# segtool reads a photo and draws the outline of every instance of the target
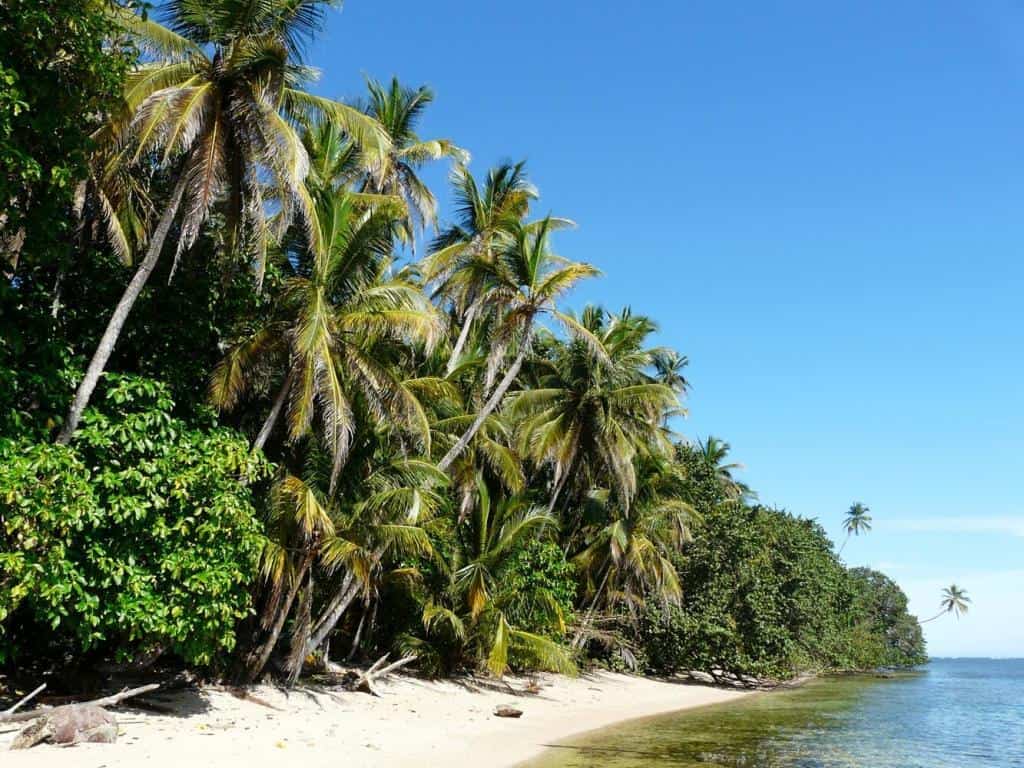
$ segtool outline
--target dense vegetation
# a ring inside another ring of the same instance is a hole
[[[460,146],[415,132],[434,96],[428,88],[370,81],[366,100],[350,105],[312,95],[302,51],[330,3],[307,0],[174,0],[145,13],[97,1],[5,3],[0,13],[0,154],[4,159],[0,252],[0,657],[6,665],[99,658],[142,665],[163,657],[249,681],[270,672],[293,682],[311,658],[413,653],[423,674],[539,668],[570,671],[583,663],[774,676],[811,670],[916,664],[924,659],[920,628],[898,587],[880,573],[846,569],[819,524],[756,504],[718,439],[692,445],[673,431],[687,387],[684,355],[650,344],[655,322],[629,309],[568,311],[563,296],[598,269],[555,254],[553,240],[571,221],[533,215],[539,195],[520,163],[474,175]],[[429,162],[450,162],[454,209],[444,217],[418,171]]]

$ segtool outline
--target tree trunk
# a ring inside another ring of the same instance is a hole
[[[556,481],[547,510],[547,514],[550,515],[553,513],[557,500],[566,483],[569,476],[569,471],[571,468],[571,463]]]
[[[365,605],[360,618],[347,661],[351,662],[356,657],[362,635],[368,612],[369,606]]]
[[[300,599],[300,604],[291,639],[291,650],[286,662],[285,671],[286,680],[289,687],[294,686],[301,674],[308,653],[306,649],[311,630],[313,590],[314,585],[312,568],[307,572],[305,592]]]
[[[450,375],[456,366],[469,335],[470,328],[477,312],[477,307],[474,302],[467,310],[463,319],[463,324],[455,346],[449,359],[446,369],[446,375]]]
[[[307,653],[312,652],[321,645],[337,624],[359,592],[360,585],[350,571],[343,580],[341,585],[328,605],[314,624],[313,630],[307,644]]]
[[[254,441],[252,446],[253,450],[261,450],[263,449],[284,406],[293,378],[292,371],[285,378],[285,379],[268,415],[259,433]]]
[[[57,444],[65,445],[69,443],[79,423],[85,409],[113,351],[128,315],[157,263],[165,241],[178,210],[186,188],[187,174],[182,172],[150,242],[146,255],[126,288],[111,317],[90,362],[85,374],[77,389],[64,425],[56,440]]]
[[[526,355],[529,344],[531,330],[529,326],[526,331],[518,353],[513,363],[476,418],[471,426],[439,463],[438,468],[442,471],[446,471],[454,461],[465,449],[486,420],[497,407],[518,374]]]
[[[574,651],[582,645],[583,633],[592,621],[601,593],[605,587],[611,572],[611,567],[608,563],[605,574],[598,588],[581,625],[572,642],[571,647]]]
[[[300,570],[279,609],[274,623],[265,641],[251,651],[247,660],[243,677],[243,682],[252,683],[261,675],[276,645],[295,598],[304,580],[307,571],[313,562],[314,554],[312,549],[306,556]]]

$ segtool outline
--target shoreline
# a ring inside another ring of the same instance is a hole
[[[380,697],[306,686],[287,693],[268,686],[253,687],[242,699],[223,687],[213,687],[146,696],[146,700],[160,708],[159,713],[127,708],[111,710],[119,721],[119,738],[115,745],[90,744],[67,748],[44,745],[25,751],[7,751],[16,731],[0,732],[4,768],[36,767],[115,768],[145,764],[154,768],[173,768],[194,760],[203,765],[278,768],[282,762],[335,768],[340,758],[353,768],[390,768],[442,764],[450,768],[479,768],[483,754],[492,768],[513,768],[540,755],[550,744],[632,720],[735,700],[753,692],[605,672],[595,672],[575,678],[547,675],[508,679],[508,683],[468,678],[433,682],[400,676],[379,683]],[[524,711],[519,720],[493,716],[494,707],[508,704]],[[526,690],[532,681],[540,687],[535,693]]]

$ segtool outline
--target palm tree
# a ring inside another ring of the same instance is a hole
[[[494,334],[490,370],[495,371],[503,360],[505,350],[514,344],[519,348],[505,374],[482,407],[473,422],[440,461],[438,467],[444,472],[466,448],[477,432],[499,405],[518,374],[530,347],[536,318],[545,313],[552,315],[583,336],[590,336],[574,319],[557,311],[555,301],[580,280],[600,273],[589,264],[566,261],[551,252],[549,246],[549,220],[545,219],[539,226],[519,226],[512,242],[502,249],[493,263],[482,265],[488,277],[486,284],[501,305],[501,316]]]
[[[417,175],[418,169],[428,161],[451,158],[463,165],[469,161],[468,153],[447,139],[422,140],[415,132],[416,125],[426,108],[434,99],[434,93],[425,85],[415,89],[402,87],[396,77],[387,88],[377,81],[368,80],[370,99],[365,111],[382,126],[389,139],[389,148],[386,152],[375,155],[368,168],[364,191],[393,196],[404,201],[408,213],[399,232],[403,240],[413,245],[416,231],[422,231],[426,225],[437,226],[437,203],[433,194]]]
[[[508,670],[510,650],[544,668],[569,673],[576,670],[565,649],[549,638],[517,628],[510,620],[508,610],[510,601],[528,599],[545,610],[546,618],[554,629],[564,630],[565,621],[553,596],[541,587],[534,587],[531,595],[514,594],[503,588],[500,579],[501,570],[529,539],[539,537],[554,529],[555,520],[538,509],[532,508],[520,497],[511,496],[494,499],[482,476],[478,474],[472,508],[449,564],[450,582],[440,602],[430,601],[424,606],[423,621],[428,637],[443,628],[454,634],[466,648],[475,649],[487,669],[498,678]]]
[[[536,388],[526,389],[510,399],[510,415],[521,420],[521,452],[539,462],[550,461],[554,468],[554,483],[547,511],[552,512],[563,488],[572,476],[579,487],[609,483],[627,510],[636,490],[634,460],[638,452],[658,445],[666,453],[669,449],[659,428],[664,414],[679,406],[671,386],[650,380],[644,370],[653,364],[654,356],[642,344],[654,327],[648,319],[627,313],[609,316],[599,308],[587,307],[579,324],[590,333],[587,337],[574,336],[565,344],[554,344],[550,358],[541,365]]]
[[[726,463],[731,448],[730,444],[710,435],[704,442],[698,444],[698,448],[703,458],[714,470],[720,484],[728,497],[733,498],[740,498],[751,495],[750,489],[746,484],[734,479],[733,472],[744,469],[743,465],[739,463]]]
[[[493,263],[496,251],[509,240],[528,212],[530,203],[538,198],[537,189],[527,180],[523,163],[499,165],[489,172],[482,189],[464,164],[456,165],[451,174],[457,222],[439,233],[423,266],[426,279],[435,285],[435,295],[443,296],[452,303],[456,321],[461,327],[447,366],[446,373],[451,374],[459,361],[475,317],[487,299],[488,274],[486,266]]]
[[[682,594],[672,556],[692,539],[692,527],[701,520],[695,509],[682,499],[687,483],[686,469],[668,457],[648,452],[637,462],[639,478],[637,499],[628,510],[605,489],[592,490],[586,501],[582,520],[568,531],[570,548],[581,537],[585,546],[571,559],[585,579],[585,594],[590,602],[573,642],[573,647],[580,647],[585,640],[596,612],[601,605],[624,605],[633,612],[649,596],[656,597],[666,604],[678,603]]]
[[[686,393],[690,385],[683,372],[689,364],[688,357],[670,349],[660,349],[654,351],[652,355],[656,374],[656,380],[669,387],[678,395]]]
[[[860,502],[855,502],[849,509],[843,524],[847,535],[845,540],[839,551],[840,556],[851,536],[855,535],[859,536],[863,532],[870,532],[872,519],[868,513],[870,512],[869,508]]]
[[[972,601],[965,590],[959,587],[955,583],[942,590],[942,598],[940,604],[941,608],[940,612],[928,619],[922,621],[921,623],[926,623],[934,620],[952,612],[958,620],[961,615],[967,614]]]
[[[272,178],[285,225],[297,210],[312,234],[317,231],[313,205],[303,184],[310,162],[294,125],[312,114],[325,114],[342,125],[370,157],[388,151],[390,141],[373,120],[354,108],[300,90],[313,73],[301,64],[299,55],[306,39],[319,29],[324,8],[335,0],[269,0],[243,4],[232,0],[178,0],[165,6],[169,28],[126,12],[122,21],[143,51],[155,58],[139,65],[127,78],[123,109],[97,137],[104,149],[97,158],[129,167],[155,157],[172,178],[171,191],[149,240],[146,253],[116,306],[73,399],[57,443],[68,444],[113,351],[127,317],[161,256],[166,238],[177,220],[178,232],[175,261],[192,246],[214,208],[220,209],[226,222],[225,235],[230,249],[245,252],[261,282],[268,231],[261,179]]]
[[[375,422],[386,423],[412,437],[422,451],[429,451],[429,422],[417,397],[404,385],[402,372],[388,365],[387,346],[433,345],[441,330],[441,319],[419,287],[389,273],[392,219],[386,211],[362,212],[345,194],[323,194],[317,208],[318,240],[323,247],[293,254],[283,262],[295,271],[285,282],[275,313],[231,349],[211,375],[210,400],[222,410],[231,410],[247,392],[276,389],[276,395],[253,447],[263,449],[282,414],[286,420],[288,441],[294,443],[306,436],[318,415],[322,438],[333,458],[329,492],[331,496],[356,428],[355,399],[364,405]]]

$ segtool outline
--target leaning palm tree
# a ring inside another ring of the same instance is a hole
[[[870,512],[869,508],[860,502],[855,502],[849,509],[843,524],[846,532],[846,537],[839,551],[840,556],[849,541],[851,536],[858,536],[863,532],[869,532],[872,527],[872,518],[868,513]]]
[[[421,451],[429,451],[429,423],[420,402],[404,382],[404,373],[388,365],[387,346],[433,345],[441,332],[441,319],[419,286],[389,275],[392,219],[387,211],[364,212],[345,196],[325,193],[317,208],[318,240],[323,246],[294,253],[283,262],[295,270],[284,283],[280,303],[268,319],[231,348],[210,378],[211,403],[224,410],[233,409],[248,392],[277,391],[253,447],[263,448],[283,416],[288,441],[294,443],[307,436],[316,418],[320,422],[322,439],[333,457],[329,495],[345,461],[356,425],[354,401],[358,399],[375,419],[407,434]]]
[[[451,302],[456,322],[461,328],[447,365],[447,373],[451,374],[458,364],[476,316],[487,302],[488,276],[484,266],[493,263],[497,250],[510,240],[512,234],[528,213],[530,204],[538,197],[537,189],[526,178],[524,163],[500,165],[489,172],[482,188],[463,164],[457,165],[450,176],[458,220],[438,235],[423,266],[425,276],[435,287],[435,294]]]
[[[942,598],[940,603],[941,609],[937,614],[921,622],[926,623],[932,621],[950,613],[954,614],[957,619],[962,615],[967,614],[972,601],[965,590],[961,588],[954,583],[942,590]]]
[[[397,78],[393,78],[387,88],[375,80],[368,80],[370,99],[365,111],[381,125],[390,141],[390,147],[386,152],[375,155],[369,164],[363,191],[393,196],[404,201],[408,214],[402,221],[399,233],[403,240],[414,245],[416,232],[437,224],[437,204],[435,196],[418,176],[418,169],[429,161],[450,158],[461,164],[468,163],[469,154],[448,139],[421,139],[415,132],[416,126],[426,108],[434,99],[434,93],[425,85],[415,89],[402,87]]]
[[[148,56],[127,78],[123,108],[96,137],[103,149],[98,156],[103,162],[134,166],[155,158],[171,177],[171,190],[148,240],[147,248],[113,313],[77,389],[57,442],[69,442],[113,351],[125,321],[159,259],[172,226],[178,224],[175,264],[199,237],[203,225],[215,209],[223,213],[228,248],[246,254],[261,281],[268,232],[262,180],[271,179],[278,193],[279,221],[285,227],[296,210],[313,235],[317,232],[313,204],[303,184],[310,163],[294,124],[316,112],[339,122],[364,148],[367,158],[384,153],[389,140],[373,119],[348,106],[306,93],[300,88],[313,72],[301,64],[299,55],[305,40],[319,28],[324,7],[338,3],[333,0],[265,0],[248,4],[229,0],[176,0],[165,7],[169,27],[125,12],[124,26]]]
[[[541,314],[552,315],[584,337],[591,335],[572,318],[558,311],[555,304],[557,299],[582,279],[599,275],[598,270],[589,264],[567,261],[551,252],[549,245],[549,220],[545,219],[539,226],[521,226],[517,228],[515,237],[492,262],[479,265],[488,277],[486,284],[502,307],[501,317],[495,330],[489,372],[496,372],[503,361],[505,351],[514,345],[518,350],[502,378],[481,408],[472,423],[439,462],[438,467],[444,472],[466,448],[486,421],[502,401],[519,372],[530,348],[537,318]]]

